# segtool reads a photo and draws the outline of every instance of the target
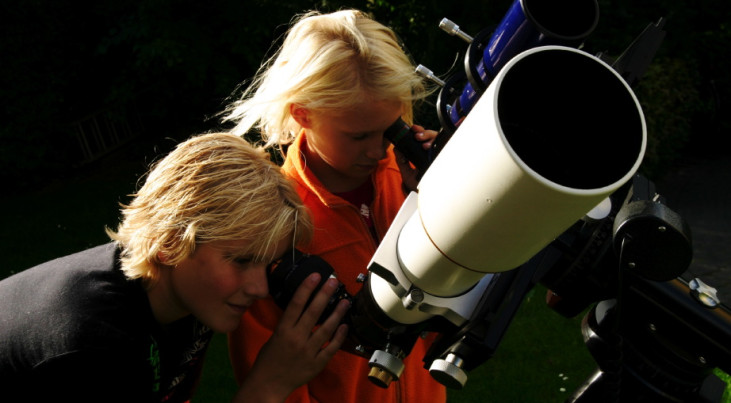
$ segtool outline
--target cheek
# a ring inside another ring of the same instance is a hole
[[[238,273],[232,268],[227,267],[225,268],[220,268],[216,272],[211,274],[207,280],[204,280],[210,291],[210,293],[223,297],[227,297],[240,289],[240,281],[238,277]]]
[[[197,301],[212,300],[216,300],[227,297],[236,290],[236,278],[230,274],[233,271],[226,267],[207,265],[194,273],[194,275],[185,276],[182,282],[178,282],[178,286],[185,288],[185,293],[189,298]]]
[[[367,147],[365,141],[346,141],[342,140],[338,142],[334,142],[330,150],[330,158],[342,167],[347,167],[359,161],[367,152]]]
[[[332,167],[336,168],[343,168],[347,166],[348,159],[347,154],[351,153],[353,149],[350,149],[345,146],[335,142],[324,144],[317,148],[317,153],[320,159]]]
[[[353,161],[358,159],[359,155],[365,152],[363,142],[356,142],[342,136],[330,133],[314,133],[307,139],[311,147],[315,150],[322,160],[335,167],[344,167],[349,165]]]

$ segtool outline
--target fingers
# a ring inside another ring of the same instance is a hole
[[[319,273],[313,273],[308,276],[296,290],[283,313],[280,324],[285,325],[294,325],[300,317],[314,289],[316,288],[320,281],[321,277]]]
[[[431,130],[427,130],[423,127],[418,125],[412,125],[412,131],[416,133],[414,135],[417,140],[422,143],[422,147],[426,150],[430,149],[432,145],[438,134],[437,131]]]
[[[318,273],[313,273],[308,276],[295,292],[282,317],[280,324],[284,326],[288,326],[298,328],[303,332],[310,332],[315,326],[340,284],[338,280],[334,278],[330,278],[326,280],[318,292],[310,299],[314,290],[318,285],[321,278]],[[327,320],[334,319],[336,320],[329,328],[332,332],[337,324],[341,320],[345,313],[339,313],[336,309],[334,313]],[[310,302],[307,306],[308,299]]]
[[[318,320],[322,315],[339,284],[338,280],[334,278],[328,278],[311,301],[309,306],[302,313],[298,321],[297,326],[301,326],[307,329],[311,329],[316,325]]]
[[[330,349],[337,350],[339,349],[347,334],[347,325],[339,325],[350,307],[350,301],[341,299],[331,315],[313,332],[312,339],[313,344],[320,347],[329,341],[329,343],[325,349]]]
[[[312,358],[323,365],[339,350],[347,335],[347,325],[339,325],[350,307],[350,301],[346,299],[339,301],[332,313],[320,326],[316,327],[317,322],[337,289],[339,282],[336,278],[328,278],[305,309],[305,304],[321,279],[320,274],[312,273],[298,288],[284,313],[279,325],[282,331],[291,332],[303,342],[304,351],[308,351]]]
[[[394,153],[396,157],[396,162],[401,174],[402,178],[402,182],[405,189],[405,193],[416,190],[417,184],[418,186],[417,172],[411,165],[406,157],[398,150],[394,149]]]
[[[330,338],[330,342],[323,348],[322,348],[318,354],[323,360],[329,361],[335,354],[340,348],[344,342],[348,334],[348,326],[343,324],[339,326],[336,330],[335,334]]]
[[[420,179],[426,169],[431,158],[431,150],[438,134],[435,130],[425,130],[421,125],[412,125],[411,130],[416,141],[421,144],[422,150],[426,153],[420,156],[418,151],[412,150],[414,161],[417,169],[409,163],[407,159],[399,150],[395,150],[397,164],[401,173],[403,186],[405,195],[416,190]],[[421,157],[425,157],[427,161],[423,161]]]
[[[296,388],[306,383],[320,372],[341,347],[347,336],[347,326],[340,324],[350,305],[349,301],[345,299],[339,302],[335,307],[332,314],[328,316],[320,326],[315,325],[339,285],[337,279],[332,278],[325,281],[319,290],[315,292],[322,278],[319,273],[312,273],[298,287],[285,310],[275,331],[259,352],[258,356],[247,379],[256,379],[252,386],[256,391],[267,390],[284,391],[287,395]],[[309,305],[306,304],[312,295],[314,295]],[[267,388],[267,383],[272,386]]]

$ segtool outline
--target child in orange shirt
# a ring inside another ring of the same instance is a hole
[[[225,120],[236,122],[233,132],[242,136],[256,127],[268,146],[288,146],[282,171],[295,182],[298,193],[312,214],[315,228],[312,242],[302,251],[322,257],[329,263],[350,294],[356,294],[361,287],[356,281],[357,274],[366,272],[368,263],[404,200],[403,184],[413,189],[416,175],[404,158],[397,159],[392,147],[384,137],[384,131],[399,117],[410,124],[413,118],[413,102],[426,96],[427,91],[392,30],[356,10],[346,10],[328,14],[309,13],[296,19],[277,54],[264,65],[252,84],[239,101],[229,106]],[[322,373],[290,395],[289,402],[446,402],[446,389],[430,376],[421,361],[428,346],[420,339],[405,360],[403,375],[388,388],[379,388],[368,379],[369,366],[366,359],[343,351],[338,352]],[[272,299],[257,301],[242,318],[243,326],[229,336],[230,355],[237,379],[242,380],[251,369],[256,353],[268,338],[277,321],[279,311]],[[427,149],[437,133],[414,125],[415,136]]]

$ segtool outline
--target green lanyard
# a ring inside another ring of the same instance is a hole
[[[159,349],[157,341],[150,335],[151,342],[150,347],[150,353],[148,360],[151,366],[153,373],[153,378],[152,391],[157,393],[160,389],[161,375],[161,370]]]

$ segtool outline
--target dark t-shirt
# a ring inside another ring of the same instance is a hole
[[[188,400],[198,379],[204,354],[212,335],[212,331],[190,316],[166,326],[159,325],[154,319],[146,293],[140,281],[127,280],[119,267],[118,249],[112,244],[107,244],[45,263],[0,281],[0,394],[25,402],[67,398],[71,401],[126,402],[175,402]]]

